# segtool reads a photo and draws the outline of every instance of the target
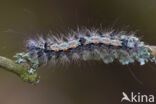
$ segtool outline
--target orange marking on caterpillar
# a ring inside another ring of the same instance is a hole
[[[58,50],[56,49],[54,49],[54,52],[58,52]]]
[[[40,42],[38,45],[38,48],[40,48]]]
[[[50,47],[47,47],[47,50],[50,50]]]
[[[96,45],[99,43],[96,41],[93,43]]]
[[[119,41],[118,37],[117,39],[116,37],[115,41]]]
[[[50,50],[50,44],[47,44],[47,50]]]
[[[120,45],[116,44],[111,44],[115,47],[118,47]]]
[[[108,46],[110,44],[107,42],[103,42],[104,44]]]
[[[110,37],[105,37],[105,39],[110,39]]]
[[[67,51],[67,49],[65,48],[63,48],[63,51]]]
[[[71,47],[74,49],[77,47],[75,45]]]

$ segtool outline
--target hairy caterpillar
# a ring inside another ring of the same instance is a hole
[[[137,37],[136,37],[134,33],[121,32],[115,33],[117,32],[108,32],[92,31],[87,29],[87,31],[78,32],[74,32],[70,35],[67,37],[60,36],[62,37],[58,38],[53,35],[47,39],[40,38],[36,39],[31,39],[27,40],[26,45],[26,53],[17,53],[14,58],[17,58],[16,63],[18,64],[22,64],[22,66],[26,67],[24,71],[21,76],[25,81],[29,81],[34,84],[40,83],[39,82],[39,77],[35,72],[38,67],[48,62],[55,63],[59,63],[64,64],[76,61],[82,60],[86,61],[87,60],[101,60],[105,63],[107,64],[113,62],[114,60],[119,61],[122,65],[126,65],[130,63],[134,63],[136,61],[140,63],[140,65],[143,65],[148,62],[152,62],[156,63],[156,47],[147,45]],[[130,70],[129,70],[134,78],[141,84],[142,82],[135,77],[134,73]],[[29,76],[30,74],[30,78],[28,78]],[[36,79],[33,78],[35,77]]]
[[[156,62],[156,61],[155,57],[151,55],[151,51],[147,44],[146,46],[143,41],[140,41],[140,39],[134,35],[134,33],[127,35],[126,36],[126,32],[120,32],[116,33],[110,32],[103,32],[93,31],[87,30],[89,31],[81,32],[75,32],[70,36],[63,38],[58,38],[54,36],[52,36],[47,39],[39,38],[39,40],[33,39],[28,40],[26,46],[27,52],[29,57],[34,58],[38,61],[34,62],[36,68],[36,65],[40,65],[49,61],[53,63],[61,63],[63,64],[68,63],[72,61],[85,60],[103,60],[103,62],[107,64],[113,62],[116,58],[121,64],[126,65],[133,62],[137,61],[142,65],[149,61],[154,62]]]

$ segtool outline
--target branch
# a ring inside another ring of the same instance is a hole
[[[27,64],[26,63],[18,64],[14,61],[10,59],[0,56],[0,67],[2,67],[4,69],[14,73],[20,77],[20,78],[26,82],[29,82],[33,84],[37,84],[39,80],[39,77],[36,72],[33,74],[29,74],[28,72],[28,68],[29,68]]]

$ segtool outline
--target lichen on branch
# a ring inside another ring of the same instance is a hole
[[[38,72],[36,72],[32,74],[31,74],[28,72],[29,68],[28,64],[27,63],[23,63],[19,64],[12,60],[4,57],[0,56],[0,67],[6,70],[14,73],[20,77],[20,78],[26,82],[32,83],[33,84],[37,84],[39,81],[39,75],[36,73]]]

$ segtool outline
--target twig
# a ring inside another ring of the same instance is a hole
[[[14,61],[10,59],[0,56],[0,67],[1,67],[6,70],[7,70],[16,74],[22,79],[26,82],[29,82],[33,84],[37,84],[39,80],[39,77],[36,72],[33,74],[29,74],[28,71],[28,65],[26,63],[18,64]]]

